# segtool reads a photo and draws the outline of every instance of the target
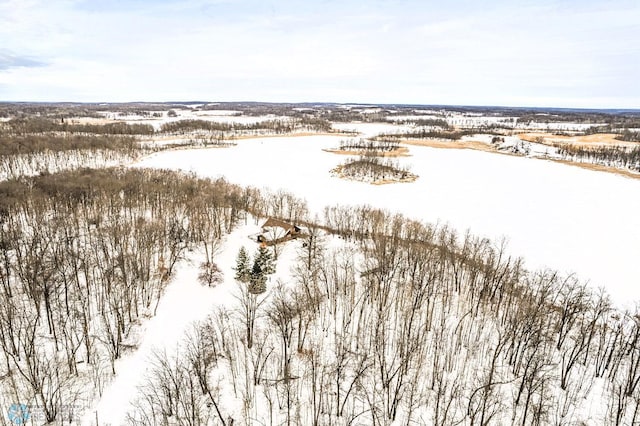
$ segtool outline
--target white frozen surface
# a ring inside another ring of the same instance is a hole
[[[321,211],[325,205],[343,204],[348,205],[367,204],[404,213],[408,216],[432,222],[447,222],[460,231],[470,230],[474,233],[496,239],[507,237],[511,253],[524,257],[530,268],[550,267],[564,273],[576,272],[580,278],[591,281],[592,285],[606,287],[616,302],[627,306],[640,298],[640,181],[545,161],[466,150],[441,150],[423,147],[409,147],[413,156],[399,159],[402,164],[410,164],[413,172],[420,176],[417,182],[376,186],[330,177],[329,170],[343,161],[344,157],[324,152],[320,149],[335,147],[342,137],[314,136],[241,140],[237,147],[227,149],[183,150],[158,153],[139,162],[137,166],[179,169],[211,177],[226,176],[231,182],[275,189],[282,188],[306,198],[312,211]],[[375,129],[359,126],[362,131],[370,132]]]

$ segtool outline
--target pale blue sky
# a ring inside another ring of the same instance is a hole
[[[467,1],[391,0],[354,1],[194,0],[0,0],[0,100],[49,101],[152,101],[180,100],[301,102],[305,101],[623,108],[640,108],[640,1],[612,0]]]

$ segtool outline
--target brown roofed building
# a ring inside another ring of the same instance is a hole
[[[266,245],[271,245],[290,240],[298,237],[301,230],[298,226],[275,218],[268,218],[262,226],[262,233],[257,237],[258,242],[268,244]]]

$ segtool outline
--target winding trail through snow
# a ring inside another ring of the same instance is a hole
[[[206,318],[215,306],[226,305],[233,301],[234,288],[233,269],[236,255],[241,246],[249,247],[251,243],[247,237],[253,233],[258,232],[259,228],[249,219],[249,225],[241,225],[225,238],[222,248],[216,258],[216,262],[224,274],[224,282],[213,288],[201,285],[197,280],[198,266],[203,256],[195,252],[188,255],[189,259],[179,264],[159,303],[156,315],[148,320],[141,331],[143,337],[138,348],[132,353],[126,355],[116,362],[116,375],[111,383],[107,385],[101,398],[87,411],[82,419],[81,424],[87,426],[113,426],[126,424],[127,413],[132,409],[131,404],[138,395],[138,387],[143,384],[154,352],[166,350],[171,353],[178,346],[185,335],[195,323]]]

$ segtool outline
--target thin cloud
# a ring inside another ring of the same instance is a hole
[[[39,60],[26,56],[16,55],[6,51],[0,51],[0,71],[15,68],[26,67],[24,68],[42,67],[46,65],[46,62]]]
[[[353,0],[296,2],[292,0],[161,0],[134,0],[130,2],[75,0],[0,0],[0,79],[6,97],[16,100],[53,100],[75,96],[84,101],[181,99],[303,101],[318,100],[349,102],[370,102],[533,105],[550,102],[555,106],[614,107],[639,107],[640,87],[635,82],[640,71],[639,22],[640,5],[634,0],[610,0],[605,7],[595,0],[578,3],[558,0],[492,0],[481,4],[468,0],[445,2],[410,0],[357,2]]]

